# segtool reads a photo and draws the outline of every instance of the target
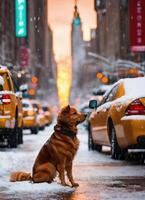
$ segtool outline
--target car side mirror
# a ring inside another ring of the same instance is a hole
[[[97,109],[97,101],[95,100],[90,100],[89,103],[89,108],[93,109]]]

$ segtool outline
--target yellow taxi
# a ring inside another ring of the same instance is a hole
[[[31,99],[31,102],[37,114],[37,121],[39,128],[39,130],[44,130],[45,129],[46,121],[44,111],[43,111],[41,102],[39,100]]]
[[[44,112],[45,117],[45,121],[47,122],[45,122],[47,126],[51,124],[53,119],[52,112],[49,106],[47,105],[43,105],[42,108]]]
[[[8,68],[4,66],[0,66],[0,143],[9,145],[7,146],[11,148],[16,148],[18,144],[23,143],[23,131],[22,133],[23,121],[22,102],[21,103],[22,96],[20,92],[18,90],[18,86],[15,81],[12,80],[12,75],[8,69]]]
[[[30,100],[28,99],[24,99],[22,100],[23,110],[23,127],[24,129],[28,129],[31,130],[32,135],[33,134],[37,134],[39,130],[37,120],[37,114],[33,107],[33,106]]]
[[[89,108],[94,109],[90,114],[88,122],[89,122],[88,147],[96,150],[101,151],[103,145],[110,146],[111,148],[111,155],[113,159],[118,159],[122,156],[122,159],[127,152],[140,152],[145,153],[145,88],[144,90],[145,84],[145,77],[138,78],[134,78],[122,79],[113,85],[111,89],[105,93],[102,100],[98,106],[96,100],[91,100],[89,103]]]

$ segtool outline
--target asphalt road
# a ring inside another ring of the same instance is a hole
[[[73,169],[75,180],[79,183],[79,187],[77,188],[64,187],[59,184],[58,180],[51,184],[41,183],[43,184],[34,184],[27,182],[9,183],[9,176],[12,171],[21,170],[25,169],[26,171],[30,171],[36,156],[41,146],[51,133],[53,129],[53,125],[48,127],[37,135],[30,135],[29,132],[25,132],[24,139],[24,144],[16,149],[0,149],[0,154],[1,162],[0,167],[1,171],[0,176],[0,200],[59,200],[124,200],[122,199],[131,200],[141,200],[145,199],[145,165],[140,165],[134,161],[115,161],[111,159],[109,152],[109,148],[104,148],[103,153],[99,153],[95,151],[88,151],[87,144],[87,133],[84,127],[82,126],[79,127],[80,148],[76,157],[74,161],[74,171]]]

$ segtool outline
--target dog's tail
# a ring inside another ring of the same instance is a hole
[[[32,181],[32,178],[30,173],[25,172],[21,171],[16,171],[18,172],[12,172],[10,176],[10,179],[8,179],[12,182],[21,181]]]

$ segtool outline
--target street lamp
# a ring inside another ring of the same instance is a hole
[[[110,60],[100,55],[96,54],[92,52],[88,52],[88,55],[96,58],[102,61],[103,62],[104,62],[109,65],[111,66],[112,65],[112,61],[111,63]]]

